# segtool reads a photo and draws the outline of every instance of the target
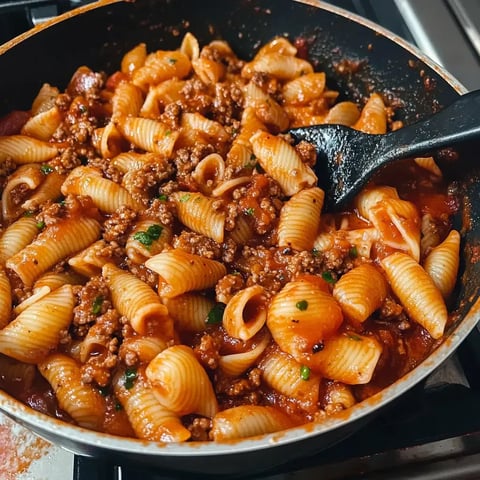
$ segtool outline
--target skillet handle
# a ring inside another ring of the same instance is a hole
[[[381,147],[384,153],[383,162],[390,159],[403,158],[431,152],[437,149],[469,141],[480,139],[480,90],[474,90],[460,97],[451,104],[428,118],[385,135]]]

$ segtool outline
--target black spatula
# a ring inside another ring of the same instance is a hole
[[[340,125],[325,124],[298,128],[289,131],[296,141],[305,140],[316,145],[318,157],[315,169],[319,179],[319,186],[326,191],[326,207],[330,210],[337,210],[342,207],[357,194],[380,168],[396,160],[429,153],[439,148],[453,145],[463,142],[480,139],[480,89],[464,95],[447,107],[424,120],[386,134],[368,134]]]

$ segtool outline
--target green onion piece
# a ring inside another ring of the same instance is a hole
[[[207,324],[218,324],[222,322],[224,310],[226,305],[222,303],[217,303],[209,312],[207,316],[206,323]]]
[[[45,223],[44,221],[40,221],[36,223],[36,227],[40,230],[41,230],[45,227]]]
[[[191,195],[189,194],[185,194],[180,197],[180,202],[185,202],[189,200]]]
[[[310,368],[304,365],[301,365],[300,369],[300,373],[301,379],[305,381],[309,380],[310,376]]]
[[[132,388],[136,379],[137,379],[137,373],[136,369],[132,369],[128,368],[125,372],[124,377],[124,387],[128,390]]]
[[[147,232],[143,231],[139,231],[139,232],[134,233],[133,238],[138,241],[145,246],[148,247],[153,243],[153,239],[152,238]]]
[[[349,257],[353,259],[357,258],[358,256],[358,250],[356,246],[353,246],[349,251]]]
[[[147,229],[146,233],[154,240],[158,240],[163,230],[163,228],[161,225],[157,224],[150,225]]]
[[[335,281],[333,277],[331,272],[330,271],[326,271],[322,273],[322,278],[328,283],[335,283]]]
[[[23,214],[24,217],[31,217],[33,216],[33,212],[29,210],[26,210]]]
[[[307,310],[308,306],[308,301],[306,300],[301,300],[296,303],[296,308],[302,311],[303,311]]]
[[[167,201],[168,199],[167,195],[163,194],[159,194],[157,198],[162,201]]]
[[[47,164],[43,164],[40,168],[41,172],[46,175],[52,172],[53,172],[53,167]]]
[[[92,313],[96,315],[100,314],[102,309],[102,305],[104,300],[103,296],[98,296],[94,299],[92,307]]]
[[[362,338],[359,336],[355,334],[349,333],[347,333],[347,337],[352,340],[357,341],[362,341]]]
[[[246,209],[245,212],[247,215],[252,216],[254,215],[254,208],[252,207],[250,207]]]

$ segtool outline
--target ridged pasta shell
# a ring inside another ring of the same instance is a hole
[[[366,133],[375,134],[384,134],[387,130],[387,114],[385,105],[381,96],[377,93],[373,93],[368,100],[361,112],[360,117],[354,125],[353,128],[360,130]]]
[[[80,166],[72,170],[62,186],[61,190],[64,195],[72,194],[75,195],[87,195],[91,197],[95,205],[102,211],[109,213],[113,213],[120,207],[125,205],[135,210],[140,210],[143,206],[131,197],[129,192],[118,184],[103,177],[99,171],[92,167]]]
[[[3,233],[0,238],[0,264],[4,264],[11,257],[20,251],[32,242],[32,241],[39,232],[37,225],[37,220],[32,216],[22,216],[8,227]]]
[[[210,433],[214,441],[223,441],[243,438],[280,431],[295,426],[295,422],[287,415],[274,407],[254,405],[244,405],[224,410],[220,412],[214,417],[212,429]]]
[[[411,318],[425,328],[434,339],[438,339],[442,337],[448,318],[448,314],[446,306],[441,293],[425,270],[411,257],[406,253],[396,252],[381,261],[392,289]]]
[[[21,133],[38,139],[44,141],[48,141],[60,125],[62,120],[62,116],[60,111],[56,105],[51,108],[32,116],[22,128]]]
[[[324,72],[314,72],[305,74],[286,83],[283,87],[283,97],[286,103],[291,104],[307,104],[316,98],[321,96],[325,87],[326,80],[326,76]]]
[[[12,307],[12,295],[10,283],[9,279],[5,271],[2,269],[0,272],[0,329],[6,326],[9,322],[11,317]]]
[[[314,371],[323,375],[324,377],[351,385],[365,384],[370,382],[381,354],[382,352],[382,346],[375,338],[354,333],[346,333],[331,338],[325,342],[323,350],[314,354],[304,358],[304,362]]]
[[[448,299],[454,288],[456,283],[460,260],[460,244],[461,238],[458,231],[452,229],[444,241],[430,251],[424,262],[424,268],[432,280],[435,285],[440,291],[444,299]]]
[[[46,227],[37,237],[34,241],[7,260],[6,266],[16,272],[25,285],[31,286],[36,279],[60,261],[78,252],[98,239],[100,235],[100,225],[97,220],[87,217],[75,218],[71,217]]]
[[[295,149],[295,148],[279,137],[260,131],[255,134],[250,138],[254,153],[263,169],[279,183],[285,194],[289,196],[293,195],[306,187],[310,187],[316,184],[317,178],[312,169],[302,161]]]
[[[72,358],[60,353],[56,353],[49,356],[38,365],[38,368],[43,377],[49,382],[53,389],[58,400],[59,406],[75,420],[77,424],[83,427],[95,430],[101,430],[102,427],[106,409],[104,400],[100,393],[90,385],[82,382],[80,365]]]
[[[50,143],[31,137],[23,135],[0,136],[0,161],[3,162],[9,159],[13,160],[16,164],[39,163],[45,162],[53,158],[58,154],[58,150],[56,146]]]
[[[137,368],[137,377],[131,388],[126,389],[121,375],[117,375],[113,382],[115,395],[119,400],[126,412],[135,433],[138,438],[154,441],[163,442],[182,442],[188,440],[191,434],[183,425],[178,415],[168,409],[159,402],[149,385],[145,374],[144,367]]]
[[[244,341],[248,340],[261,330],[266,321],[267,315],[267,299],[265,293],[265,289],[259,285],[253,285],[239,291],[229,300],[224,311],[223,318],[223,326],[229,335]]]
[[[275,341],[283,351],[290,354],[299,361],[303,360],[304,355],[312,353],[320,343],[334,334],[341,324],[343,320],[342,310],[331,294],[325,292],[319,285],[305,280],[296,280],[288,283],[272,300],[268,310],[267,325]]]
[[[192,349],[184,345],[174,345],[161,352],[149,363],[146,369],[146,375],[159,402],[168,409],[180,416],[195,413],[211,418],[218,412],[217,400],[210,380],[206,372],[197,359]]]
[[[384,276],[376,267],[371,264],[364,263],[354,268],[342,276],[335,285],[333,291],[333,295],[341,307],[346,317],[352,321],[357,322],[363,322],[376,310],[382,305],[387,295],[388,284]]]
[[[0,331],[0,352],[25,363],[37,363],[43,360],[57,346],[60,339],[60,332],[68,328],[73,317],[74,297],[71,285],[65,285],[46,296],[25,310]]]
[[[225,374],[234,377],[240,376],[242,374],[255,363],[264,351],[270,342],[271,337],[268,333],[261,336],[258,342],[255,342],[254,346],[248,350],[237,353],[229,354],[220,356],[219,361],[219,366]]]
[[[111,292],[113,304],[120,314],[128,318],[133,329],[140,334],[155,333],[161,336],[167,341],[173,339],[173,321],[168,315],[168,310],[161,302],[159,297],[150,286],[131,273],[123,270],[110,263],[103,265],[102,274]]]
[[[159,293],[161,297],[171,298],[186,292],[196,290],[202,290],[213,287],[219,279],[226,275],[226,268],[222,263],[197,255],[191,254],[180,249],[172,249],[161,253],[152,257],[145,262],[145,266],[158,274],[164,282],[159,284]]]
[[[291,247],[295,250],[312,250],[320,223],[320,216],[325,195],[323,190],[317,187],[312,188],[305,189],[293,195],[283,206],[280,213],[280,218],[278,228],[278,245]]]
[[[174,321],[176,327],[179,331],[198,332],[205,330],[206,322],[209,313],[216,303],[213,300],[203,295],[195,293],[185,293],[172,298],[164,298],[162,303],[167,307],[169,314]]]
[[[308,372],[308,378],[302,377],[302,364],[296,361],[293,357],[277,348],[272,348],[265,354],[258,367],[262,370],[262,378],[265,383],[276,391],[289,398],[295,399],[299,406],[306,411],[313,413],[318,407],[321,375],[313,372]]]
[[[225,225],[225,212],[214,208],[217,199],[207,197],[200,193],[178,191],[170,195],[170,199],[175,202],[178,218],[184,225],[198,233],[205,235],[219,243],[223,242]]]

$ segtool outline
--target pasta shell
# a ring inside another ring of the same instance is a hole
[[[50,143],[31,137],[24,135],[13,135],[0,137],[0,161],[3,162],[9,159],[13,160],[17,164],[40,163],[48,161],[58,154],[58,150],[56,146]]]
[[[267,314],[267,309],[266,304],[267,300],[264,288],[259,285],[254,285],[238,291],[230,300],[226,306],[223,316],[223,325],[228,334],[233,337],[246,341],[253,337],[265,325]]]
[[[123,270],[108,262],[102,269],[102,274],[111,292],[113,304],[120,314],[128,318],[133,329],[140,334],[155,333],[159,335],[167,341],[173,339],[173,323],[171,319],[168,315],[168,310],[161,302],[158,296],[151,287],[131,273]]]
[[[382,305],[386,298],[388,285],[383,275],[375,266],[366,263],[358,266],[343,275],[335,285],[333,291],[333,295],[341,307],[345,316],[352,321],[360,323],[365,321],[370,315]]]
[[[442,337],[448,318],[447,308],[441,293],[425,270],[414,260],[408,254],[397,252],[381,260],[381,263],[387,275],[388,280],[393,291],[411,318],[425,328],[434,339],[438,339]]]
[[[461,238],[458,231],[452,230],[443,242],[431,250],[424,263],[424,268],[434,283],[441,293],[444,299],[448,299],[452,292],[456,283],[460,260],[460,244]]]
[[[217,282],[221,278],[226,274],[226,267],[222,263],[202,257],[198,255],[191,254],[180,249],[175,249],[162,252],[149,259],[145,262],[145,266],[158,274],[164,282],[159,284],[159,293],[161,297],[171,298],[186,292],[196,290],[202,290],[213,287]]]
[[[206,322],[209,313],[215,305],[214,301],[204,295],[193,293],[185,293],[172,298],[164,298],[163,302],[168,309],[169,314],[174,321],[176,327],[179,331],[198,332],[205,330]]]
[[[304,362],[314,371],[319,373],[327,378],[339,381],[349,385],[366,384],[370,382],[381,354],[382,352],[382,346],[375,338],[354,333],[347,333],[331,338],[325,342],[323,350],[314,354],[304,358]]]
[[[206,372],[197,359],[192,349],[184,345],[175,345],[168,348],[156,356],[148,365],[146,369],[146,374],[155,395],[161,404],[170,410],[181,416],[194,413],[208,417],[213,417],[218,411],[217,400],[211,383]]]
[[[283,351],[292,355],[296,360],[301,362],[305,354],[310,354],[326,339],[333,335],[339,327],[343,320],[342,310],[334,298],[317,284],[304,280],[290,281],[272,300],[268,310],[267,325],[275,341]]]
[[[0,352],[22,362],[35,364],[43,360],[57,346],[60,339],[60,333],[68,327],[73,317],[74,297],[71,285],[65,285],[39,300],[24,311],[0,331]]]
[[[295,426],[295,422],[287,415],[274,407],[254,405],[243,405],[224,410],[216,415],[213,420],[211,435],[214,441],[223,441],[243,438],[280,431]]]
[[[83,383],[81,379],[81,369],[79,364],[72,358],[60,353],[56,353],[49,356],[38,365],[38,369],[42,375],[51,385],[59,402],[59,406],[73,418],[77,424],[83,427],[95,430],[101,430],[106,408],[104,400],[100,393],[90,385]]]

